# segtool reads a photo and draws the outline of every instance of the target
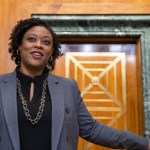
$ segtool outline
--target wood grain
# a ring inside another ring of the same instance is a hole
[[[13,26],[15,25],[18,20],[26,18],[31,17],[32,14],[150,14],[150,1],[148,0],[75,0],[77,1],[71,0],[23,0],[25,1],[19,0],[1,0],[0,11],[0,19],[1,17],[0,26],[0,49],[1,53],[0,58],[0,73],[4,73],[9,72],[13,70],[15,66],[10,59],[10,57],[7,51],[8,48],[9,36]]]

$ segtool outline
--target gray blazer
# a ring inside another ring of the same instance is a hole
[[[80,136],[85,139],[94,143],[102,145],[107,147],[118,148],[123,148],[135,150],[148,150],[148,139],[138,136],[129,132],[121,131],[116,130],[99,123],[93,119],[87,110],[81,97],[77,85],[75,81],[52,75],[49,75],[48,80],[48,84],[52,102],[52,150],[77,150],[78,138]],[[18,120],[16,96],[17,96],[16,85],[16,72],[0,76],[0,150],[20,150],[19,134],[18,127]]]

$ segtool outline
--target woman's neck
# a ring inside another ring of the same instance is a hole
[[[20,66],[20,71],[24,74],[25,74],[33,78],[42,74],[44,69],[39,70],[38,68],[38,70],[34,69],[28,69],[21,67]]]

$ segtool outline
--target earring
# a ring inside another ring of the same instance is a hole
[[[17,53],[17,57],[18,56],[20,52],[19,48],[16,53]]]
[[[50,63],[52,61],[53,57],[51,54],[49,61]]]
[[[50,64],[48,63],[46,66],[46,67],[50,72],[52,68]]]
[[[20,49],[17,49],[16,54],[16,60],[15,61],[18,66],[20,66],[21,57],[20,56]]]
[[[46,66],[46,67],[50,72],[52,68],[51,66],[50,63],[51,62],[53,58],[52,55],[51,55],[49,60]]]

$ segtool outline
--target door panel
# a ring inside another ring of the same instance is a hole
[[[138,97],[141,92],[138,91],[137,88],[139,76],[137,78],[137,62],[136,57],[137,53],[136,44],[63,44],[62,47],[63,57],[59,58],[56,64],[56,70],[52,73],[59,75],[69,78],[75,79],[77,81],[81,94],[86,105],[89,111],[96,120],[107,125],[120,130],[128,130],[141,135],[141,124],[139,118],[143,117],[141,112],[136,108],[143,107],[139,105],[139,101]],[[84,140],[80,138],[78,149],[81,150],[106,150],[109,148],[100,147]]]
[[[125,66],[125,53],[116,53],[108,52],[110,53],[98,52],[69,52],[67,53],[66,54],[66,77],[75,79],[78,83],[81,92],[81,96],[82,96],[88,109],[96,120],[100,121],[107,124],[111,126],[116,125],[120,118],[127,118],[125,117],[126,105],[126,93]],[[123,119],[124,129],[126,129],[126,119]]]

